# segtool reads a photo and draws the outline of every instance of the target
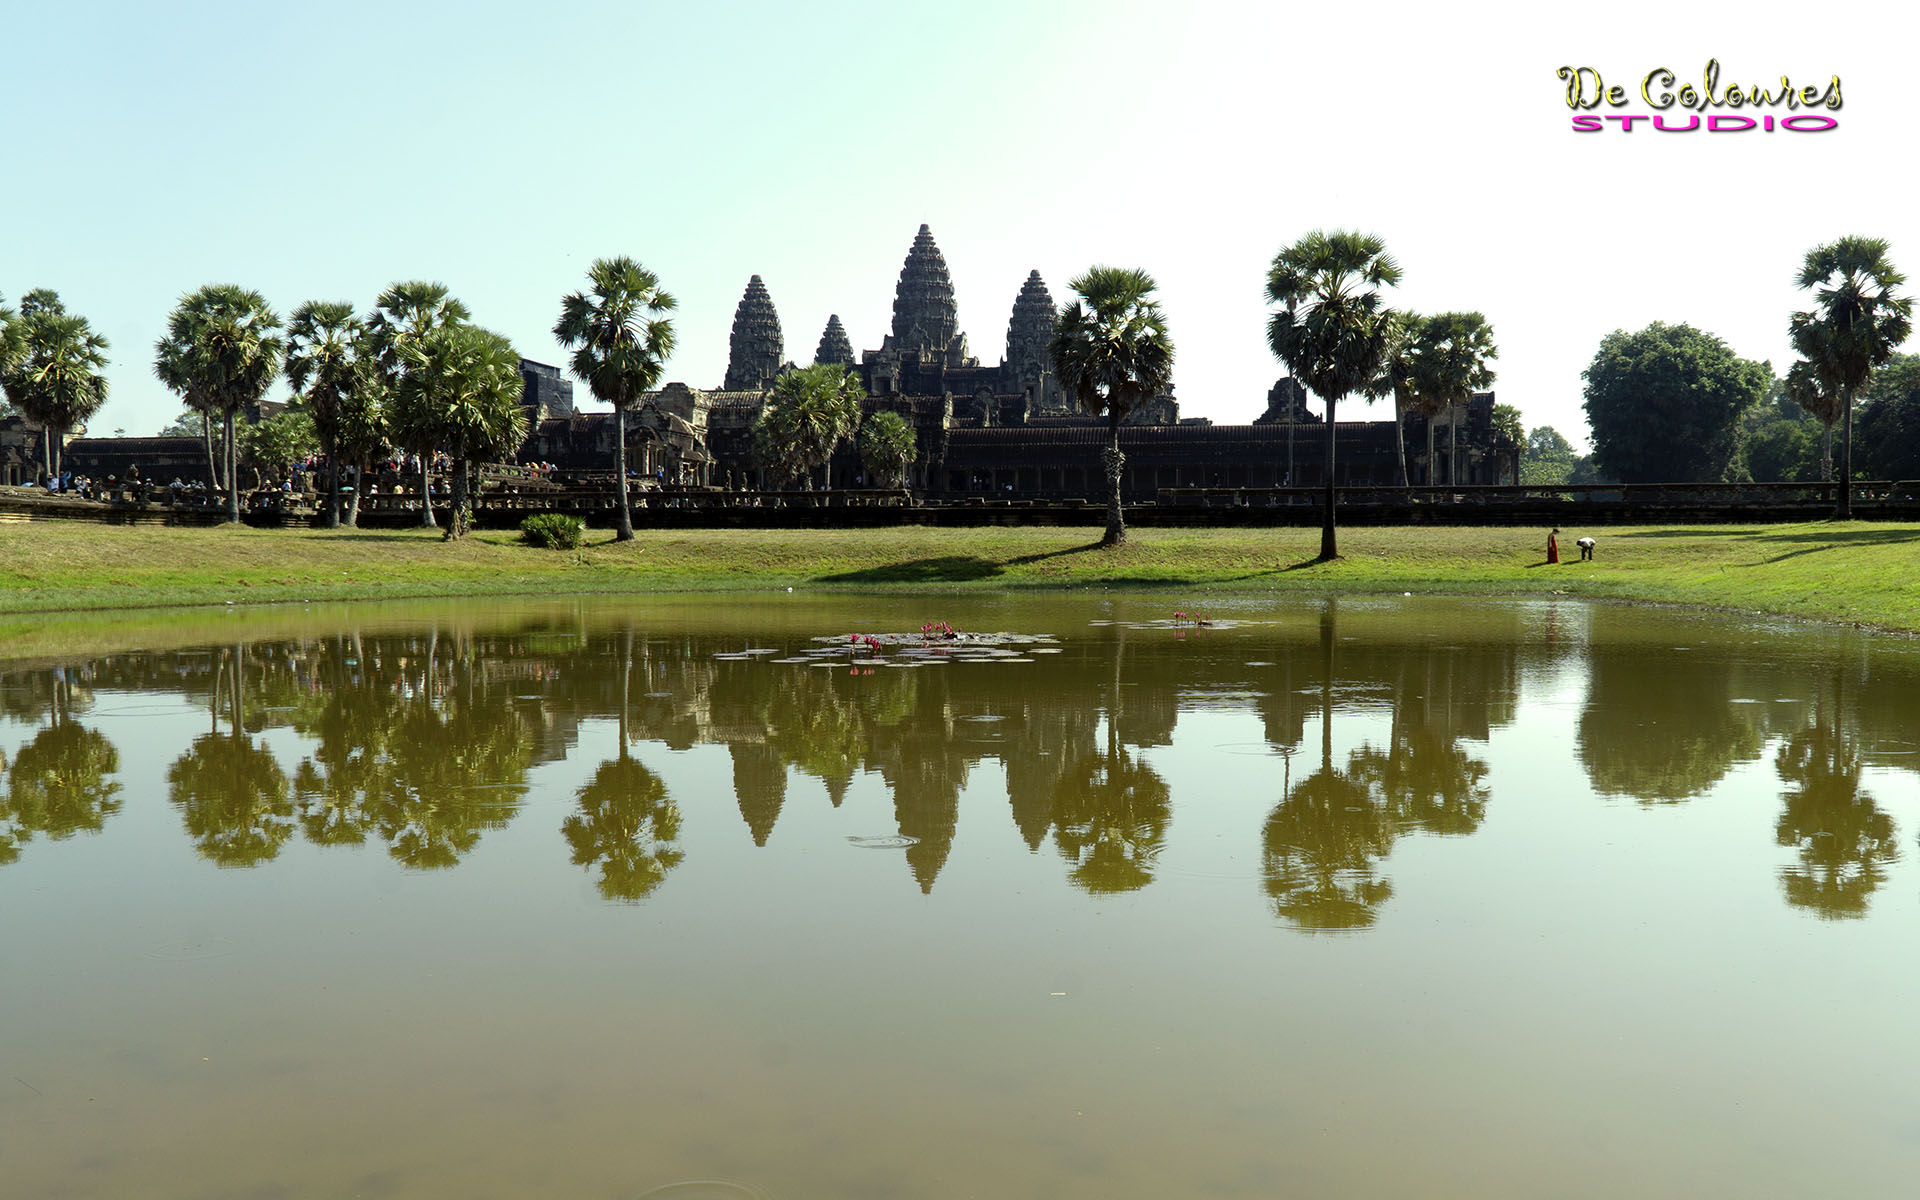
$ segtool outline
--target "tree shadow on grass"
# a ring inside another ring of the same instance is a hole
[[[306,540],[323,541],[327,540],[340,541],[340,534],[347,534],[354,543],[386,543],[419,542],[427,540],[412,533],[384,532],[370,532],[343,527],[336,530],[319,530],[298,535]],[[434,540],[441,536],[441,530],[428,530]]]
[[[973,555],[954,555],[910,560],[823,576],[817,581],[824,583],[922,583],[965,582],[991,578],[1004,574],[1007,568],[1098,550],[1098,542],[1086,545],[996,560]]]
[[[1832,528],[1802,525],[1786,528],[1757,528],[1732,531],[1712,528],[1643,530],[1612,535],[1624,541],[1640,539],[1684,539],[1753,542],[1819,542],[1829,546],[1853,544],[1895,544],[1920,540],[1920,528]]]

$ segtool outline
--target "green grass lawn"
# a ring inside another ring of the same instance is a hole
[[[1561,565],[1545,565],[1543,529],[1426,527],[1356,528],[1341,531],[1342,560],[1316,564],[1317,529],[1135,530],[1120,550],[1098,549],[1096,528],[1020,528],[642,532],[624,546],[595,530],[582,550],[557,552],[524,547],[511,532],[483,532],[450,546],[431,531],[337,531],[135,527],[48,520],[0,525],[0,613],[403,597],[807,588],[973,590],[1044,588],[1164,588],[1197,597],[1228,592],[1416,592],[1503,595],[1557,594],[1706,605],[1920,632],[1920,525],[1857,522],[1725,527],[1597,528],[1598,561],[1573,562],[1575,529],[1565,530]]]

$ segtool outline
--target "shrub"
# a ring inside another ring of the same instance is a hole
[[[577,549],[581,543],[585,527],[584,521],[580,518],[556,513],[543,513],[528,517],[521,523],[520,532],[523,540],[533,546],[558,550]]]

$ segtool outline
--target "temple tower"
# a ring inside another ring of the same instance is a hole
[[[816,365],[830,363],[852,368],[856,361],[850,340],[837,314],[831,314],[822,335],[814,359]]]
[[[1054,302],[1038,271],[1029,274],[1014,303],[1007,335],[1007,352],[1003,370],[1006,386],[1026,392],[1033,412],[1037,414],[1065,412],[1067,406],[1054,374],[1050,346],[1056,314]]]
[[[725,391],[758,391],[768,387],[779,372],[782,363],[783,341],[777,312],[759,275],[752,276],[735,314],[730,339],[730,359],[723,386]]]
[[[930,352],[935,355],[945,355],[958,336],[957,309],[952,282],[945,261],[926,224],[922,224],[906,258],[897,284],[892,321],[893,346],[903,353]]]

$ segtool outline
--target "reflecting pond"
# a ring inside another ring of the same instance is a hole
[[[1920,643],[1623,605],[1414,598],[1214,602],[1198,620],[1164,597],[1085,594],[1036,598],[708,598],[274,610],[151,625],[16,639],[0,652],[0,1153],[11,1196],[528,1196],[776,1197],[1888,1195],[1920,1158],[1920,872]]]

